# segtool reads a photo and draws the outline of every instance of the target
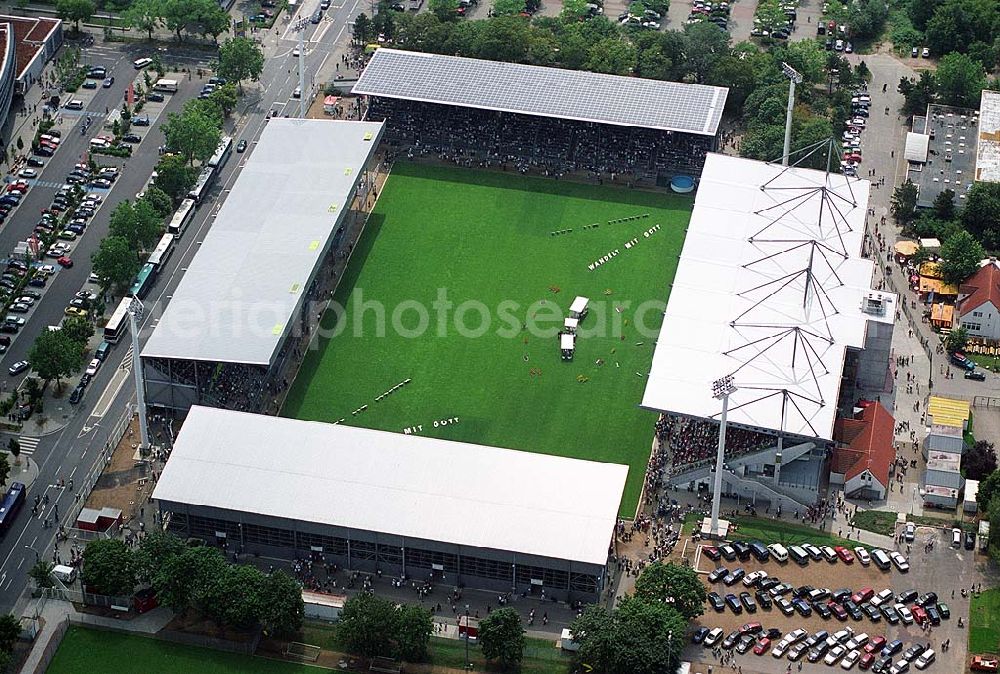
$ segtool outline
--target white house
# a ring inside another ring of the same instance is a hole
[[[993,340],[1000,340],[1000,268],[996,261],[991,260],[984,265],[960,287],[958,300],[959,322],[967,331],[970,336]]]

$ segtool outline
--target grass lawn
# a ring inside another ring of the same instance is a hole
[[[897,515],[895,512],[887,511],[868,510],[856,513],[853,520],[855,526],[861,529],[884,535],[890,536],[894,535]]]
[[[307,354],[282,413],[300,419],[332,421],[396,432],[422,425],[421,434],[440,438],[629,465],[630,471],[621,509],[622,515],[634,514],[651,445],[655,414],[638,408],[693,202],[690,198],[489,172],[397,163],[334,298],[345,311],[326,313],[323,327],[340,332]],[[556,334],[576,295],[590,297],[590,315],[582,322],[574,361],[561,361]],[[386,331],[378,335],[376,309],[360,309],[375,300],[384,308]],[[406,379],[412,382],[378,403],[375,398]],[[587,266],[616,249],[619,254],[591,271]],[[459,421],[435,429],[434,421],[455,418]],[[607,221],[646,214],[650,216],[613,224]],[[436,302],[444,293],[451,310]],[[554,236],[551,232],[569,229],[573,232]],[[365,404],[369,409],[353,416]]]
[[[92,630],[71,625],[46,672],[50,674],[91,674],[99,672],[110,674],[138,671],[148,674],[175,674],[179,672],[197,672],[201,674],[317,674],[326,670],[301,664],[283,662],[228,653],[209,649],[178,644],[116,632]]]
[[[981,592],[979,596],[972,596],[971,601],[969,624],[969,649],[971,654],[1000,653],[1000,587]]]
[[[779,543],[787,546],[805,543],[812,543],[818,545],[842,545],[846,547],[855,547],[858,541],[850,541],[812,527],[767,518],[767,516],[749,517],[742,516],[730,517],[720,516],[720,519],[727,519],[738,526],[736,530],[731,529],[727,540],[759,540],[766,544]],[[693,532],[702,518],[700,514],[693,513],[687,515],[681,533]]]

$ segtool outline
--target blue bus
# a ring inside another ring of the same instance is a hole
[[[26,488],[24,484],[17,482],[13,482],[6,494],[0,507],[0,534],[5,533],[12,526],[15,519],[26,498]]]
[[[155,281],[156,271],[155,267],[149,263],[145,263],[137,275],[135,281],[130,290],[130,295],[141,299],[147,294]]]

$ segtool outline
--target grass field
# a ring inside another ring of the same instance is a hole
[[[969,652],[973,654],[1000,653],[1000,589],[994,588],[973,596],[971,600],[969,626],[970,624],[969,643]]]
[[[46,672],[50,674],[79,674],[141,672],[145,674],[176,674],[180,672],[197,672],[201,674],[318,674],[327,670],[302,664],[282,662],[178,644],[116,632],[91,630],[76,626],[70,626]]]
[[[812,543],[816,545],[826,545],[852,547],[857,546],[857,541],[850,541],[810,526],[791,523],[781,520],[769,519],[767,515],[757,517],[741,516],[724,518],[737,525],[736,530],[730,529],[728,540],[759,540],[766,544],[779,543],[787,546],[805,543]],[[704,516],[693,513],[685,516],[682,533],[687,534],[694,531]]]
[[[344,312],[326,312],[323,328],[341,330],[307,355],[283,409],[284,416],[344,423],[397,432],[422,424],[421,435],[629,465],[630,471],[621,513],[634,513],[651,444],[655,414],[638,409],[662,315],[692,207],[691,198],[495,173],[397,163],[335,296]],[[556,334],[576,295],[591,297],[591,313],[583,323],[574,361],[562,363]],[[378,336],[376,309],[358,310],[373,299],[382,304],[388,325],[383,336]],[[408,378],[412,382],[378,403],[374,398]],[[619,254],[591,271],[587,266],[617,248]],[[644,214],[649,216],[611,225],[607,221]],[[458,422],[435,428],[434,421],[458,418]],[[453,309],[439,311],[442,292]],[[426,330],[420,332],[422,320],[419,307],[426,307]],[[463,309],[470,301],[489,315]],[[368,404],[368,409],[352,417],[352,411]],[[551,232],[568,229],[573,232],[554,236]],[[626,250],[625,243],[638,237],[634,246]]]

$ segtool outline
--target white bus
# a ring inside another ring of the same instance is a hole
[[[176,239],[175,235],[171,233],[165,233],[162,237],[150,256],[147,262],[152,265],[158,273],[169,259],[172,253]]]
[[[179,84],[177,80],[169,79],[160,79],[154,84],[153,89],[159,91],[173,93],[177,93]]]
[[[124,298],[115,310],[104,329],[104,341],[114,344],[118,343],[127,331],[129,322],[128,310],[133,300],[130,296]]]
[[[168,234],[172,235],[177,239],[181,238],[185,229],[193,218],[196,207],[196,200],[192,198],[183,199],[180,206],[174,214],[168,226],[167,230]]]
[[[199,204],[207,194],[210,188],[215,175],[216,167],[206,166],[201,172],[195,185],[188,194],[188,198]]]
[[[220,168],[225,165],[232,151],[233,139],[229,136],[222,136],[222,137],[215,153],[209,160],[207,164],[209,167]]]

